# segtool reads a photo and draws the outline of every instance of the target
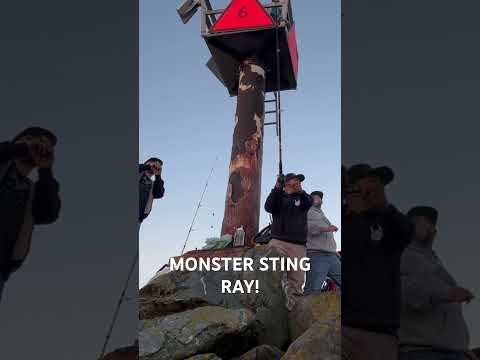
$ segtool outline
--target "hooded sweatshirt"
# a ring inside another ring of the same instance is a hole
[[[401,300],[400,267],[401,254],[409,244],[413,233],[413,225],[408,218],[396,209],[392,204],[383,209],[379,210],[370,210],[361,214],[349,213],[344,207],[342,217],[342,326],[346,326],[385,334],[396,335],[400,324]]]
[[[38,169],[38,181],[34,183],[18,171],[15,165],[14,158],[24,156],[28,151],[24,145],[4,142],[0,145],[0,276],[7,279],[11,273],[19,268],[29,253],[32,232],[34,225],[53,223],[58,218],[61,206],[61,201],[59,197],[59,183],[54,179],[51,169]]]
[[[312,198],[304,191],[299,193],[289,194],[280,189],[273,188],[265,203],[265,210],[272,215],[273,220],[271,228],[271,232],[272,238],[295,244],[305,245],[307,240],[307,213],[312,205]]]
[[[335,253],[337,249],[336,244],[334,237],[333,232],[326,232],[322,230],[332,225],[331,224],[320,207],[312,206],[309,211],[307,217],[308,227],[307,246],[307,250],[318,250],[328,252]]]
[[[144,173],[149,167],[144,164],[139,164],[139,221],[140,223],[148,216],[151,211],[153,204],[153,199],[158,199],[163,197],[165,192],[164,183],[160,176],[155,176],[155,181],[153,181]]]
[[[401,345],[405,347],[412,346],[430,347],[434,348],[458,351],[467,351],[469,344],[469,335],[462,311],[462,304],[447,302],[449,290],[457,285],[455,279],[451,276],[435,253],[431,248],[425,248],[413,243],[403,253],[401,261],[401,274],[403,298],[403,303],[401,317],[401,325],[399,335]]]

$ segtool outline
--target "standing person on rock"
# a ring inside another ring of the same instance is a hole
[[[401,255],[410,242],[413,232],[413,224],[387,200],[385,188],[394,178],[394,172],[388,167],[373,168],[366,164],[358,164],[349,168],[346,175],[348,183],[345,195],[346,201],[342,214],[342,358],[346,360],[398,360],[398,330],[400,326],[401,297],[400,268]]]
[[[341,288],[341,265],[340,260],[336,252],[337,248],[333,233],[339,230],[335,225],[332,225],[322,210],[323,198],[324,194],[320,191],[315,191],[311,193],[313,205],[308,212],[307,218],[308,224],[307,251],[307,256],[310,260],[310,269],[306,274],[306,279],[304,291],[305,295],[320,293],[327,276],[335,282]]]
[[[29,253],[32,234],[35,225],[55,223],[59,215],[61,204],[59,196],[59,185],[53,176],[52,170],[57,139],[55,135],[48,130],[38,127],[32,127],[24,130],[11,141],[0,143],[0,301],[5,284],[11,274],[21,266]],[[35,169],[38,173],[38,179],[35,183],[30,180],[29,176]]]
[[[139,183],[139,223],[141,224],[145,218],[147,218],[151,211],[154,199],[158,199],[163,197],[165,192],[164,186],[164,182],[161,177],[163,164],[162,160],[155,157],[152,157],[143,164],[139,164],[139,172],[140,176]],[[155,175],[155,180],[150,179]]]
[[[407,214],[415,224],[415,232],[412,242],[402,255],[401,269],[402,281],[402,310],[401,325],[399,334],[402,360],[444,359],[449,360],[466,360],[469,346],[469,331],[463,315],[462,305],[471,301],[475,297],[471,291],[458,285],[456,281],[447,270],[433,249],[433,245],[437,234],[437,228],[438,212],[435,208],[427,206],[418,206],[411,209]]]
[[[301,258],[306,257],[307,227],[307,214],[312,204],[311,196],[306,193],[302,188],[301,183],[306,178],[301,174],[288,173],[284,178],[279,177],[275,186],[268,197],[265,204],[265,210],[272,215],[271,235],[272,239],[269,243],[269,247],[274,248],[284,257],[293,259],[299,263]],[[283,285],[287,300],[286,306],[288,310],[292,310],[297,301],[303,294],[303,287],[305,276],[305,272],[299,268],[296,270],[288,271]]]

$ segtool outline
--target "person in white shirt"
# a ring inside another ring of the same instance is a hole
[[[411,209],[407,215],[415,223],[415,234],[412,242],[403,253],[401,261],[402,307],[399,336],[401,355],[402,360],[428,360],[432,359],[457,360],[475,359],[474,354],[468,351],[469,343],[469,333],[463,314],[462,307],[464,303],[469,303],[474,297],[471,291],[460,286],[447,270],[433,249],[433,244],[436,237],[438,213],[436,209],[426,206],[418,206]]]
[[[323,198],[323,192],[319,191],[315,191],[311,193],[313,201],[313,205],[310,209],[307,216],[308,225],[307,248],[307,256],[310,260],[310,269],[307,273],[304,291],[305,295],[320,293],[327,276],[335,282],[341,288],[341,263],[337,253],[337,246],[334,237],[334,233],[339,229],[334,225],[332,225],[322,210]]]

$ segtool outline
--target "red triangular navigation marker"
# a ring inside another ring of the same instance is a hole
[[[258,0],[233,0],[226,9],[219,19],[214,25],[212,29],[213,32],[225,32],[239,30],[262,28],[274,26],[274,21],[268,14]]]

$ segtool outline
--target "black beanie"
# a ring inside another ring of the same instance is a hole
[[[319,191],[314,191],[309,195],[314,196],[316,195],[323,199],[323,194],[324,196],[323,192]]]
[[[416,206],[409,210],[407,214],[408,218],[412,218],[420,216],[426,217],[428,219],[436,226],[438,218],[438,212],[435,208],[427,206]]]
[[[37,137],[44,136],[49,139],[53,146],[55,146],[57,142],[57,138],[53,133],[46,129],[39,127],[29,127],[21,132],[13,138],[12,143],[14,143],[21,138],[25,136],[32,136]]]

